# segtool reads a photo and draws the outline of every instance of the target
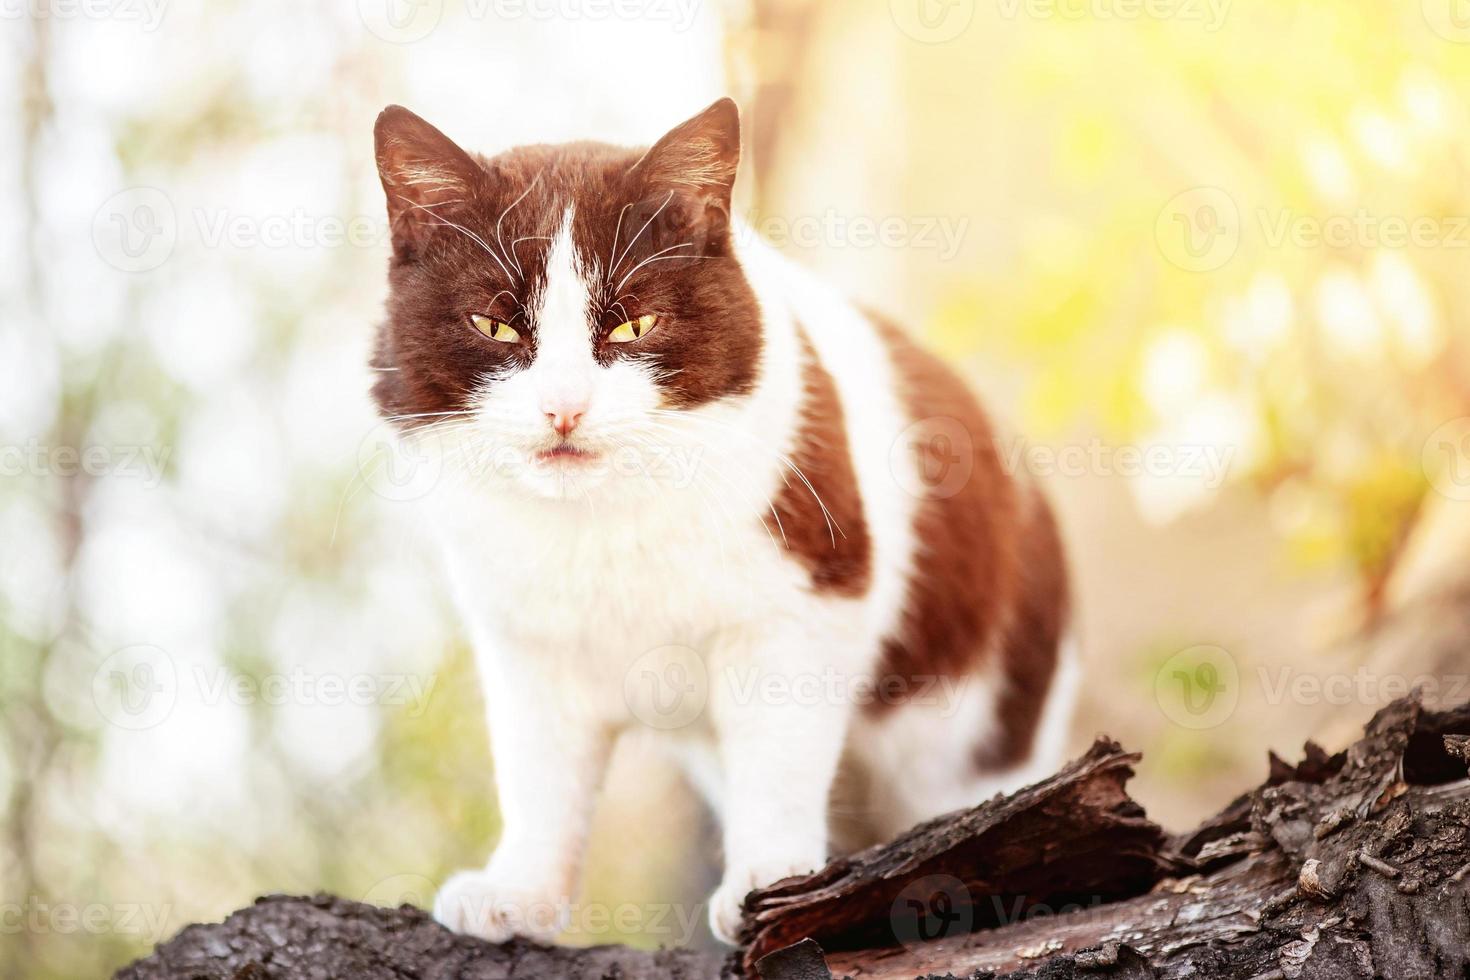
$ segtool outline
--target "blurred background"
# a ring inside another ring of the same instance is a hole
[[[747,142],[737,208],[760,234],[905,324],[970,374],[1018,433],[1002,452],[1045,482],[1060,509],[1077,577],[1087,676],[1073,746],[1105,731],[1145,754],[1133,792],[1171,830],[1188,827],[1264,776],[1267,750],[1294,757],[1307,736],[1339,748],[1380,704],[1419,683],[1437,700],[1470,698],[1470,592],[1470,36],[1464,0],[1345,5],[1338,0],[369,0],[350,3],[13,0],[0,15],[0,650],[0,977],[102,977],[192,921],[217,919],[262,893],[328,890],[369,901],[425,903],[449,870],[482,863],[497,832],[490,760],[470,658],[412,514],[413,486],[384,465],[365,355],[382,304],[388,243],[369,134],[383,104],[405,103],[472,150],[584,137],[645,144],[725,92],[742,102]],[[709,823],[659,762],[627,744],[598,817],[585,904],[571,938],[655,945],[699,940],[698,902],[711,880]]]

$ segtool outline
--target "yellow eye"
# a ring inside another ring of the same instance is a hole
[[[471,323],[480,333],[493,340],[504,343],[514,343],[520,339],[519,333],[509,324],[476,314],[470,317]]]
[[[640,339],[654,329],[658,319],[655,314],[645,314],[634,320],[624,322],[613,329],[608,336],[609,341],[615,343],[626,343]]]

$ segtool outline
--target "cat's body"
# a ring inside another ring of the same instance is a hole
[[[963,384],[932,359],[728,221],[739,126],[726,100],[677,129],[646,154],[587,145],[514,151],[487,163],[471,160],[415,116],[392,109],[379,122],[379,160],[395,226],[392,316],[379,342],[377,398],[387,416],[436,440],[450,471],[428,503],[482,672],[505,831],[487,870],[456,875],[440,893],[435,912],[447,925],[489,937],[555,931],[554,913],[574,896],[590,810],[614,739],[632,727],[656,729],[722,818],[726,873],[709,911],[716,934],[733,939],[747,890],[822,865],[831,847],[880,838],[1040,774],[1060,753],[1068,695],[1058,677],[1068,603],[1060,546],[1047,506],[1034,488],[1003,471],[990,428]]]

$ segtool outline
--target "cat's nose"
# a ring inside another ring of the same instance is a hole
[[[543,402],[542,409],[549,423],[559,435],[566,437],[579,425],[586,413],[587,405],[586,400],[555,399]]]

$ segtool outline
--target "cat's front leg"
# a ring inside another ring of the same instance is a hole
[[[548,942],[563,930],[580,882],[582,859],[595,798],[609,755],[613,735],[604,723],[580,713],[546,681],[515,672],[485,672],[487,710],[503,833],[485,869],[459,872],[447,880],[435,898],[434,917],[450,929],[500,943],[517,934]]]
[[[798,632],[760,642],[749,656],[727,659],[715,676],[711,700],[724,784],[723,842],[725,869],[721,884],[710,899],[709,920],[715,936],[733,946],[737,942],[744,898],[750,891],[789,876],[808,873],[825,865],[827,855],[829,794],[842,751],[851,705],[839,686],[824,683],[824,669],[812,657],[825,646]]]

